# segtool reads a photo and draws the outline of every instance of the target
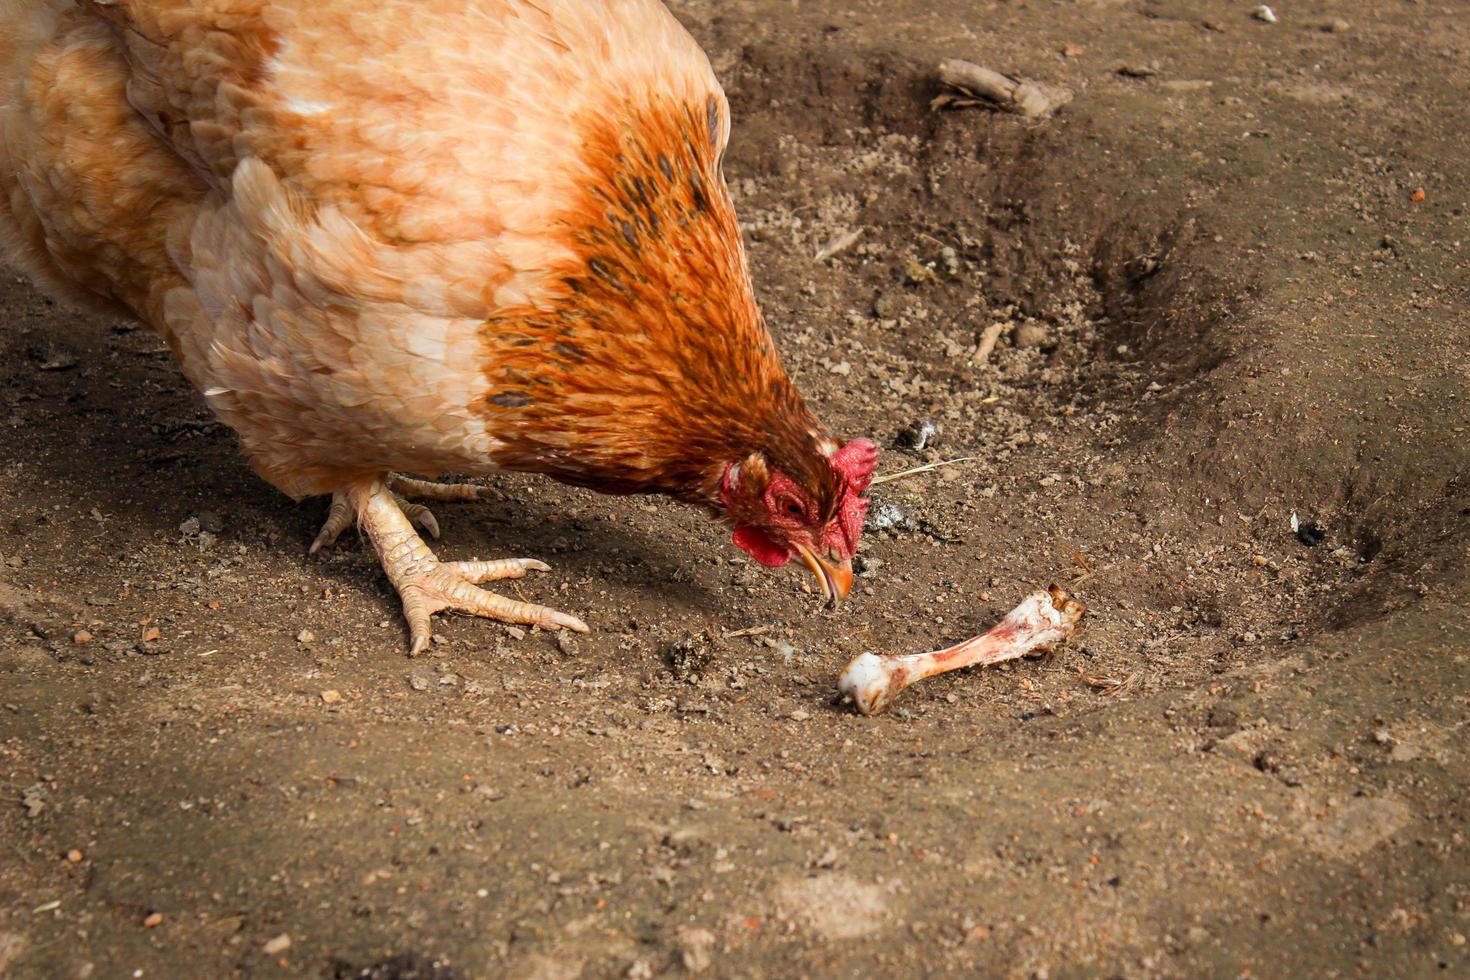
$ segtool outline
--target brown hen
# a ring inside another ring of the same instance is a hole
[[[877,450],[862,439],[842,447],[810,413],[784,371],[754,299],[740,233],[719,166],[729,129],[727,103],[700,48],[656,0],[11,0],[0,6],[1,231],[10,261],[53,295],[138,317],[158,330],[213,411],[237,432],[255,472],[290,496],[334,495],[316,550],[356,520],[370,538],[403,602],[415,653],[429,643],[431,613],[450,609],[551,628],[587,629],[579,618],[477,589],[477,583],[546,568],[538,561],[439,562],[412,523],[438,534],[431,515],[402,498],[467,499],[476,491],[399,476],[520,470],[611,493],[663,493],[705,508],[732,526],[735,542],[768,567],[802,556],[833,603],[846,596]]]

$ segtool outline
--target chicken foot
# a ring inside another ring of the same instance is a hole
[[[400,474],[389,474],[384,481],[387,489],[393,493],[405,515],[411,523],[428,532],[433,539],[439,540],[441,536],[440,525],[428,507],[410,501],[415,499],[460,502],[480,499],[483,488],[472,484],[443,484],[411,478]],[[312,554],[334,544],[342,532],[354,522],[356,514],[344,491],[334,493],[326,522],[308,550]]]
[[[576,617],[539,605],[515,600],[475,587],[485,581],[523,578],[528,571],[550,571],[548,564],[532,559],[506,559],[495,561],[440,561],[418,535],[406,508],[389,488],[389,481],[376,479],[352,485],[334,495],[333,512],[337,513],[339,500],[373,543],[384,569],[400,597],[410,631],[410,656],[418,655],[427,648],[432,638],[431,615],[443,611],[455,611],[513,623],[588,633],[588,627]],[[333,525],[330,517],[325,533]]]
[[[977,664],[989,665],[1049,650],[1064,642],[1074,632],[1086,608],[1054,584],[1047,590],[1029,595],[996,626],[984,634],[943,650],[914,655],[881,657],[871,653],[863,653],[849,663],[839,678],[839,691],[851,699],[862,715],[874,715],[886,711],[903,688],[923,678]]]

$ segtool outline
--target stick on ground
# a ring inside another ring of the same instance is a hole
[[[1071,101],[1072,95],[1068,90],[1023,79],[1010,77],[961,59],[948,59],[939,66],[939,81],[946,87],[955,91],[943,93],[931,103],[932,108],[959,107],[987,104],[999,109],[1034,119],[1046,118]]]
[[[971,358],[971,363],[975,365],[984,365],[993,351],[1002,333],[1009,324],[1002,322],[995,322],[986,327],[981,336],[976,349]]]

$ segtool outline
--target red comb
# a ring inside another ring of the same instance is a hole
[[[852,491],[861,494],[870,484],[876,469],[879,454],[879,450],[871,440],[859,438],[848,443],[831,456],[831,462],[834,469],[843,476]]]

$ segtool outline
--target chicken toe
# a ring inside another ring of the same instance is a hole
[[[439,483],[411,478],[401,474],[390,474],[385,481],[389,489],[403,498],[413,500],[448,501],[454,502],[473,501],[481,498],[483,488],[473,484],[459,484]]]
[[[530,570],[545,571],[550,567],[534,559],[509,559],[494,561],[441,562],[422,540],[395,495],[378,479],[349,487],[344,493],[357,516],[357,520],[375,547],[384,569],[399,594],[410,631],[410,655],[424,652],[432,639],[431,616],[440,611],[456,611],[512,623],[585,632],[589,629],[580,619],[547,607],[512,599],[478,588],[476,583],[492,580],[522,578]]]
[[[343,532],[354,522],[354,509],[346,493],[340,491],[333,494],[327,518],[309,549],[309,554],[315,554],[324,548],[332,547]]]

